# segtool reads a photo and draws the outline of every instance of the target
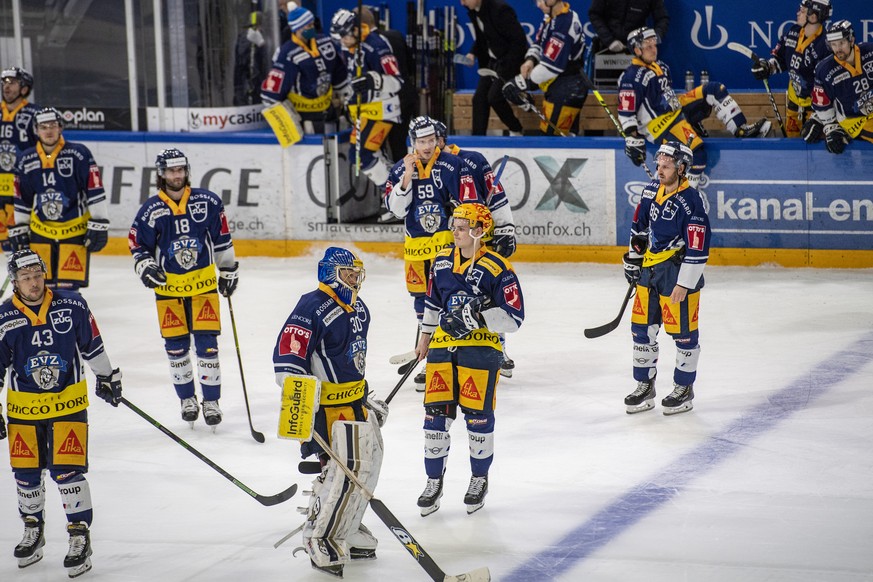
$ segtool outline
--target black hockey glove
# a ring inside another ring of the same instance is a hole
[[[641,166],[646,160],[646,156],[645,139],[637,134],[631,134],[629,132],[625,138],[625,153],[630,159],[635,166]]]
[[[220,267],[219,271],[218,288],[221,295],[225,297],[230,297],[235,290],[238,284],[238,272],[239,266],[238,262],[235,262],[232,267]]]
[[[811,116],[804,124],[801,130],[801,136],[805,142],[810,144],[819,142],[824,137],[824,126],[815,116]]]
[[[167,278],[165,273],[157,264],[154,259],[149,256],[138,261],[135,265],[135,272],[141,279],[144,285],[150,289],[154,289],[167,283]]]
[[[96,395],[114,407],[117,407],[122,396],[122,387],[121,382],[122,374],[119,368],[115,368],[109,376],[97,376],[97,380]]]
[[[536,109],[531,96],[528,92],[528,81],[521,75],[516,75],[512,80],[505,83],[502,88],[502,92],[507,101],[520,107],[525,111],[535,111]]]
[[[634,284],[639,281],[641,274],[641,268],[643,260],[643,256],[635,257],[631,257],[630,252],[626,252],[623,256],[623,261],[625,277],[629,284]]]
[[[366,94],[370,91],[379,91],[382,87],[382,75],[372,70],[364,75],[356,78],[351,81],[350,87],[354,95],[361,94]]]
[[[87,224],[87,232],[86,230],[84,245],[88,251],[94,253],[98,252],[104,248],[108,241],[109,219],[90,219]]]
[[[509,224],[499,227],[495,227],[492,242],[493,250],[505,258],[509,258],[516,250],[516,238],[514,225]]]
[[[484,298],[477,297],[461,306],[448,313],[442,313],[440,325],[446,333],[457,339],[463,338],[471,332],[485,326],[484,319],[480,312],[483,307]]]
[[[389,412],[388,404],[381,400],[373,398],[368,398],[365,405],[376,417],[377,422],[380,428],[384,426]]]
[[[9,243],[13,252],[19,250],[28,249],[30,246],[30,241],[29,237],[30,229],[29,224],[17,224],[8,228],[8,237]]]
[[[826,147],[828,151],[834,154],[842,154],[849,142],[849,136],[838,123],[833,123],[828,125],[824,128],[824,132],[826,143]]]
[[[648,247],[648,236],[644,235],[635,235],[631,237],[630,243],[630,247],[638,256],[643,256]]]
[[[759,80],[764,80],[768,79],[771,73],[770,62],[766,59],[762,58],[758,58],[752,65],[751,71],[755,78]]]
[[[2,404],[0,404],[0,440],[4,440],[7,436],[7,430],[4,418],[2,412]]]

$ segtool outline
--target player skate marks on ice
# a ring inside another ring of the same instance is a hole
[[[631,489],[614,502],[525,562],[502,578],[503,582],[530,582],[538,580],[551,580],[569,570],[671,500],[694,479],[712,470],[757,437],[775,428],[779,422],[806,408],[815,400],[856,373],[873,359],[873,331],[837,353],[828,357],[756,406],[752,407],[724,429],[714,434],[704,443],[681,456],[660,472]]]

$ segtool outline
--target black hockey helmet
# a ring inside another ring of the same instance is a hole
[[[800,6],[807,8],[807,14],[817,14],[820,24],[824,24],[830,17],[832,13],[832,9],[831,0],[801,0]]]
[[[629,32],[627,39],[627,46],[632,49],[637,48],[641,48],[644,41],[652,38],[656,38],[656,43],[660,44],[660,38],[653,28],[646,27],[641,27]]]
[[[684,176],[692,166],[693,158],[693,152],[688,146],[677,141],[668,141],[661,144],[655,153],[653,158],[657,162],[658,158],[663,155],[673,159],[680,176]],[[685,166],[680,169],[680,164]]]
[[[26,70],[22,68],[13,66],[13,67],[4,68],[0,74],[0,79],[12,78],[17,79],[22,87],[27,87],[28,89],[32,89],[34,82],[33,76]]]
[[[181,150],[174,148],[169,148],[161,151],[157,156],[155,161],[155,165],[159,177],[164,177],[166,168],[177,167],[184,167],[186,171],[186,176],[190,174],[190,165],[186,156]]]
[[[47,267],[40,255],[31,249],[23,249],[14,252],[9,258],[7,264],[7,269],[10,280],[15,282],[18,272],[23,269],[37,266],[43,273],[47,273]]]
[[[357,24],[357,17],[353,12],[347,9],[339,9],[333,16],[331,20],[330,31],[331,36],[337,40],[345,36],[352,35]]]
[[[848,40],[850,44],[854,45],[854,33],[852,25],[848,20],[839,20],[830,25],[827,30],[826,39],[828,43],[843,40]]]
[[[64,120],[62,115],[59,110],[53,107],[44,107],[37,111],[33,118],[34,128],[38,128],[39,124],[46,123],[57,122],[60,128],[64,128]]]
[[[447,139],[447,128],[446,124],[440,121],[431,118],[433,124],[435,129],[435,134],[438,138]]]

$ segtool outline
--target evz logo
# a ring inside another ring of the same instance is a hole
[[[50,390],[58,385],[59,373],[67,371],[67,362],[62,359],[58,354],[52,354],[45,351],[41,351],[35,356],[30,357],[25,367],[25,371],[41,389],[46,391]]]
[[[72,327],[72,309],[59,309],[50,313],[49,317],[52,327],[57,333],[62,334],[68,333]]]
[[[170,251],[177,263],[185,269],[188,270],[196,266],[201,248],[200,242],[196,239],[185,236],[173,241],[170,246]]]

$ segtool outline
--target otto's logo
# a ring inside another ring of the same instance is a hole
[[[308,344],[311,338],[312,331],[297,325],[287,325],[283,330],[279,345],[279,355],[293,355],[299,357],[305,357],[308,350]]]

